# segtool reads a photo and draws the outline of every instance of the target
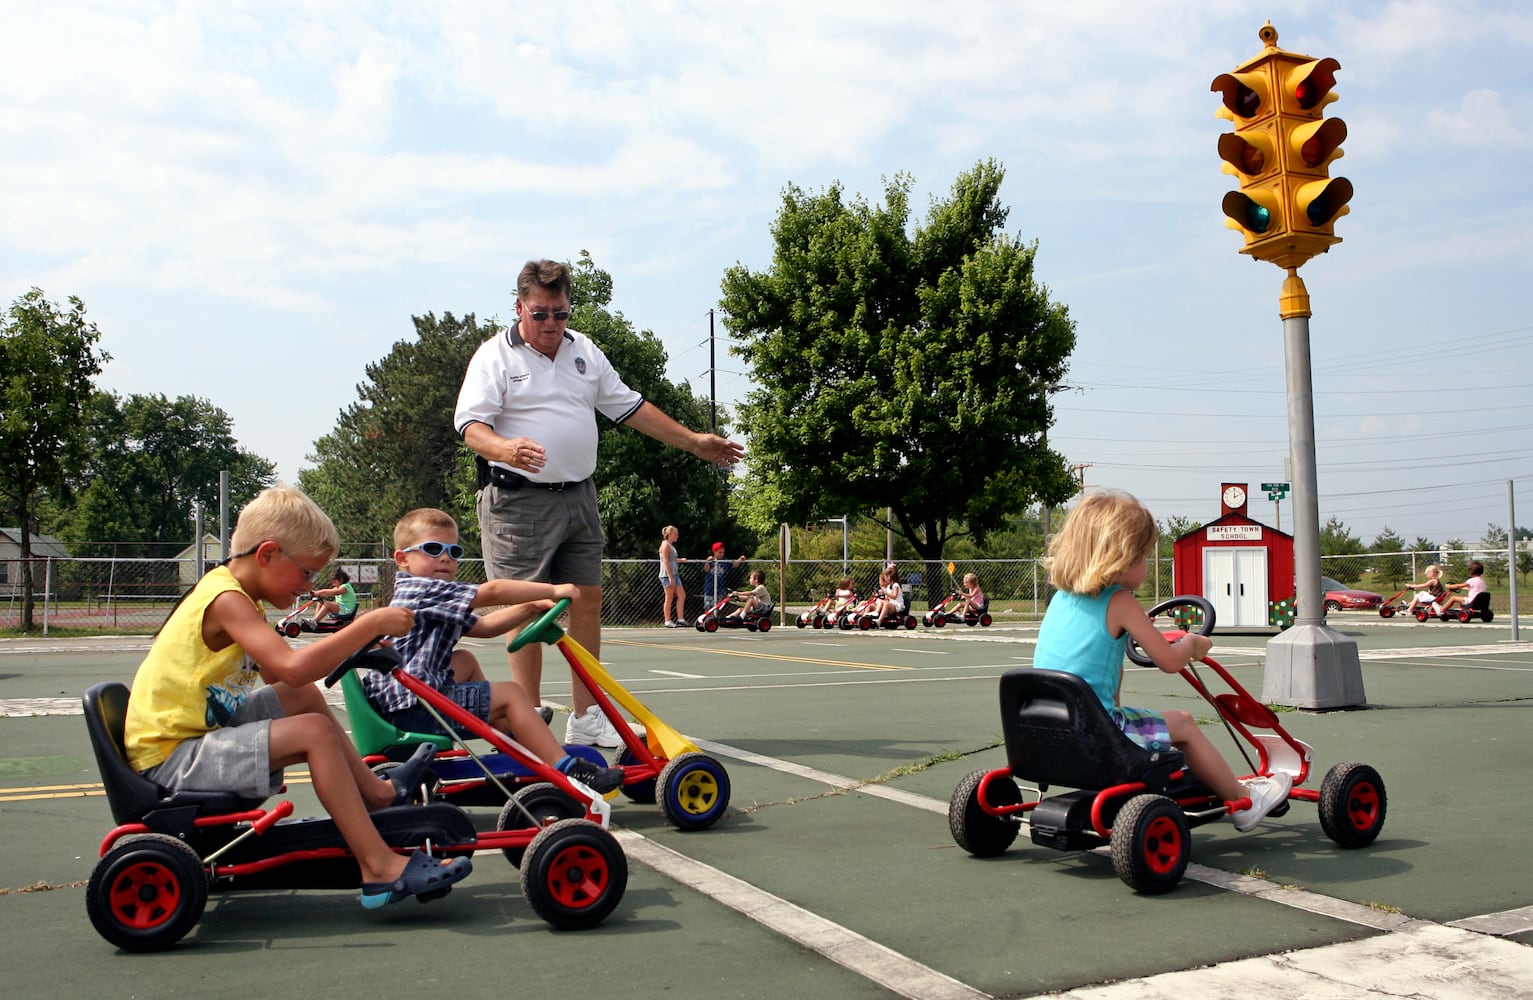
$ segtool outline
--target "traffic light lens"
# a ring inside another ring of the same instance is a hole
[[[1265,164],[1265,156],[1261,150],[1254,145],[1247,143],[1241,153],[1242,165],[1244,172],[1249,175],[1256,175],[1263,171]]]
[[[1264,233],[1271,225],[1271,214],[1270,210],[1251,200],[1246,206],[1245,215],[1246,228],[1257,233]]]
[[[1313,168],[1320,164],[1324,158],[1322,150],[1322,145],[1317,137],[1312,137],[1302,145],[1300,152],[1302,160],[1307,167]]]
[[[1261,100],[1256,91],[1243,85],[1239,85],[1235,97],[1236,106],[1234,109],[1239,116],[1246,118],[1250,118],[1256,115],[1261,105]]]

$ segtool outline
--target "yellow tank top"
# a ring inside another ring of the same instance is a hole
[[[225,724],[259,683],[259,671],[237,643],[215,652],[202,639],[203,618],[212,600],[232,590],[249,598],[228,568],[221,566],[209,571],[170,615],[135,675],[125,722],[125,745],[130,765],[139,772],[163,763],[179,742],[202,735]]]

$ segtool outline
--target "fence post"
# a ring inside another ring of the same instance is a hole
[[[43,602],[43,636],[48,637],[50,628],[49,599],[51,589],[52,567],[52,556],[44,558],[45,568]]]

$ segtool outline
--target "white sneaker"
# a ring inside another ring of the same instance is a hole
[[[570,744],[614,748],[622,745],[622,741],[616,730],[598,706],[592,705],[583,716],[578,716],[572,712],[567,724],[565,743]]]
[[[1279,771],[1270,777],[1249,779],[1245,784],[1252,803],[1250,808],[1234,812],[1231,817],[1238,832],[1247,832],[1255,828],[1261,820],[1276,806],[1286,800],[1292,784],[1292,776],[1284,771]]]

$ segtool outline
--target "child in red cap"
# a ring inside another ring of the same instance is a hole
[[[732,562],[726,557],[724,543],[715,541],[712,546],[711,553],[705,561],[705,595],[709,606],[717,606],[718,602],[731,592],[727,584],[727,576],[732,566],[737,566],[746,562],[746,556],[742,555]]]

